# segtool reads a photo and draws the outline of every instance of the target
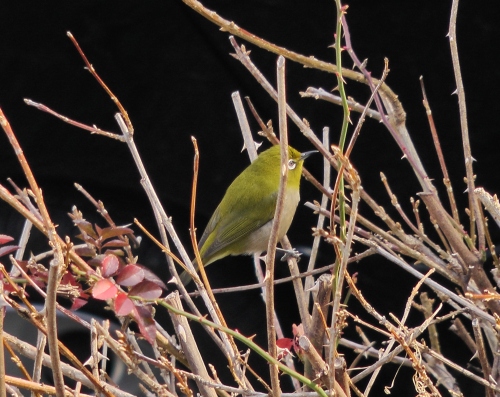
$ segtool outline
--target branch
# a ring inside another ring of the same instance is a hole
[[[467,117],[467,113],[464,88],[461,73],[456,35],[456,23],[459,0],[453,0],[450,18],[448,37],[450,42],[450,49],[457,88],[456,92],[458,96],[460,118],[465,165],[466,169],[467,189],[469,197],[469,207],[471,210],[470,218],[471,224],[470,233],[474,242],[474,224],[476,225],[478,233],[479,244],[478,245],[480,253],[485,251],[485,236],[484,227],[481,219],[478,202],[475,191],[474,180],[475,178],[472,164],[474,160],[471,153]]]
[[[266,255],[266,307],[267,335],[269,354],[273,357],[277,357],[276,334],[274,323],[274,265],[279,229],[283,211],[288,179],[288,156],[289,158],[287,127],[286,102],[285,75],[285,58],[279,57],[277,64],[278,109],[279,115],[279,125],[281,164],[281,174],[273,222]],[[270,365],[270,373],[272,392],[275,397],[280,396],[281,390],[279,384],[278,369],[275,365]]]

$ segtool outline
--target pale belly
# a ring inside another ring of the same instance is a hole
[[[240,247],[239,252],[233,252],[232,255],[239,255],[247,253],[251,254],[252,253],[267,251],[270,236],[273,224],[273,219],[257,230],[250,234],[244,247]],[[286,195],[278,232],[278,242],[286,234],[291,224],[296,211],[296,209],[300,199],[299,190],[294,190]]]

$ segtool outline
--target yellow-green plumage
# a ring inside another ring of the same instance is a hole
[[[229,255],[251,254],[267,250],[275,210],[281,175],[281,164],[280,147],[276,145],[261,153],[232,183],[228,188],[222,200],[213,214],[199,242],[199,248],[202,261],[205,266]],[[299,202],[299,190],[303,161],[311,152],[302,154],[289,146],[288,178],[284,206],[278,236],[279,240],[284,236],[289,228]],[[190,281],[190,277],[186,273],[180,276],[184,284]]]

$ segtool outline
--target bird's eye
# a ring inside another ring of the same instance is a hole
[[[291,160],[291,158],[288,162],[288,166],[289,170],[292,170],[296,168],[296,164],[297,165],[295,160]]]

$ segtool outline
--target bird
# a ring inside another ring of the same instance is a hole
[[[281,154],[279,145],[275,145],[260,154],[255,160],[234,179],[210,219],[198,244],[202,265],[207,266],[229,255],[249,255],[262,252],[267,250],[274,218],[281,175]],[[304,160],[316,151],[310,151],[301,153],[288,145],[288,175],[283,208],[278,233],[278,240],[284,237],[292,222],[300,199],[299,188]],[[183,284],[186,285],[191,281],[191,277],[185,270],[180,276]],[[193,264],[198,271],[198,265],[194,259]]]

